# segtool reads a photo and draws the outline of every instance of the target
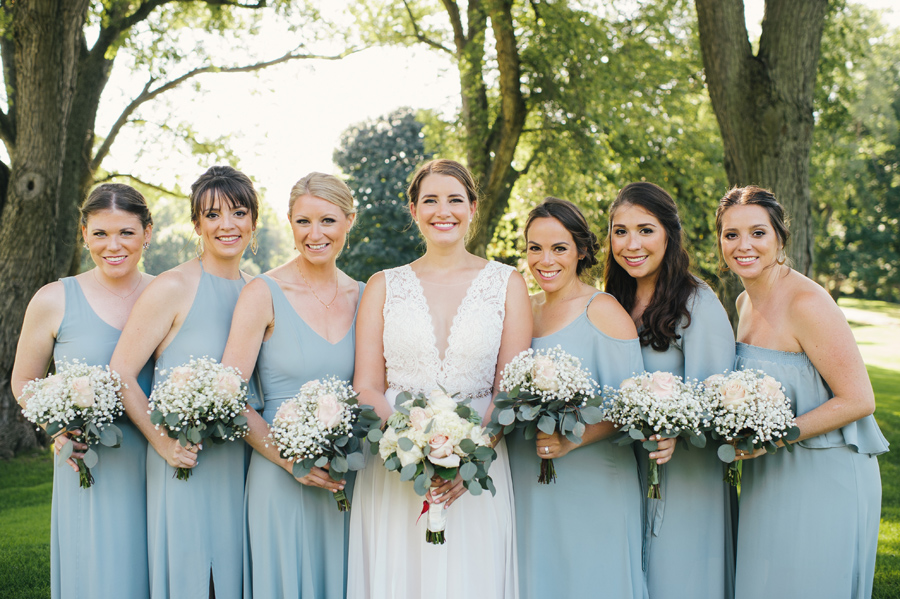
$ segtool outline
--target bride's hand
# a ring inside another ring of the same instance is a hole
[[[463,483],[462,477],[458,474],[452,481],[446,481],[438,476],[433,477],[432,481],[433,485],[429,492],[428,500],[432,503],[445,503],[447,508],[468,490]]]

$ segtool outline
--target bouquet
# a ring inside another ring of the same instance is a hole
[[[500,392],[494,402],[494,420],[491,424],[491,432],[508,434],[516,427],[524,428],[525,439],[533,439],[538,429],[548,435],[557,430],[573,443],[580,444],[587,424],[595,424],[603,420],[600,396],[595,393],[595,384],[588,371],[582,368],[579,359],[567,353],[558,346],[547,350],[525,350],[509,362],[503,370],[500,385]],[[542,459],[538,482],[546,485],[556,480],[555,468],[552,459]]]
[[[63,434],[89,446],[100,443],[108,447],[120,447],[123,432],[112,422],[124,412],[119,393],[122,386],[119,376],[107,366],[89,366],[76,360],[72,363],[64,362],[57,364],[57,373],[42,379],[37,379],[26,384],[22,394],[28,397],[23,412],[26,419],[38,425],[46,424],[46,432],[53,437]],[[90,471],[99,461],[98,453],[89,447],[82,458],[76,459],[79,471],[79,483],[81,488],[89,488],[95,480]],[[69,459],[73,451],[73,443],[66,443],[58,453],[63,460]],[[70,434],[76,430],[82,431],[76,435]]]
[[[169,437],[178,439],[182,446],[201,443],[206,438],[218,444],[244,437],[249,431],[247,418],[243,414],[247,398],[247,389],[238,369],[223,366],[214,359],[204,357],[199,359],[191,359],[187,364],[170,369],[166,380],[155,386],[150,398],[150,419],[157,429],[165,427]],[[175,475],[180,480],[187,480],[191,474],[191,468],[177,468]],[[163,376],[167,371],[159,371]]]
[[[482,419],[465,401],[459,402],[441,389],[431,392],[427,397],[423,394],[412,395],[406,391],[398,396],[397,411],[388,419],[384,432],[375,428],[367,436],[372,445],[372,452],[380,454],[388,471],[399,471],[401,480],[414,482],[414,491],[424,497],[435,477],[450,482],[459,474],[471,495],[480,495],[485,488],[494,494],[496,490],[487,472],[496,455],[484,430],[480,425]],[[443,544],[445,540],[446,515],[441,504],[430,503],[425,500],[422,513],[427,515],[426,541],[434,544]]]
[[[685,382],[673,373],[657,371],[634,376],[624,380],[617,389],[606,387],[603,394],[608,397],[605,406],[605,419],[616,424],[621,434],[615,442],[622,444],[644,439],[643,447],[651,452],[658,448],[657,442],[648,439],[655,434],[666,438],[687,438],[695,447],[703,448],[707,444],[704,432],[708,429],[712,416],[712,405],[709,397],[698,383]],[[659,466],[654,459],[649,461],[647,498],[661,499]]]
[[[357,396],[350,384],[337,378],[333,377],[322,381],[315,379],[304,384],[297,395],[281,404],[270,428],[270,436],[282,457],[293,462],[292,472],[297,479],[306,476],[314,466],[322,468],[330,463],[329,472],[332,479],[339,481],[350,470],[361,470],[365,465],[362,442],[370,431],[380,422],[380,418],[371,407],[358,405]],[[344,491],[340,490],[333,494],[340,511],[348,511],[351,507]]]
[[[713,375],[704,382],[715,407],[712,432],[714,439],[724,439],[726,443],[717,448],[720,460],[730,464],[724,479],[734,486],[740,484],[740,471],[735,459],[737,449],[751,453],[763,447],[773,454],[778,448],[776,441],[783,440],[785,449],[793,451],[789,442],[798,439],[800,431],[795,424],[790,400],[786,396],[780,383],[760,370],[741,370],[722,375]]]

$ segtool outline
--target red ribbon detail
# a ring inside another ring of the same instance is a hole
[[[424,515],[428,512],[430,505],[426,499],[424,502],[423,500],[423,507],[417,519],[416,524],[418,524],[419,520],[420,520],[422,515]]]

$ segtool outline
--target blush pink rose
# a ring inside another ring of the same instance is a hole
[[[61,396],[64,392],[63,387],[64,383],[62,375],[55,374],[46,378],[44,382],[41,386],[41,390],[48,395],[55,397]]]
[[[535,358],[532,370],[532,375],[535,386],[540,390],[552,392],[557,390],[559,385],[556,366],[552,359],[546,356],[539,356]]]
[[[649,386],[649,390],[658,397],[663,398],[671,397],[674,392],[677,383],[677,379],[672,373],[666,372],[662,372],[656,371],[651,376]]]
[[[429,410],[419,407],[412,407],[409,415],[411,427],[420,432],[424,431],[424,430],[432,416]]]
[[[448,436],[440,433],[434,433],[429,440],[429,445],[431,448],[428,458],[433,464],[450,468],[457,467],[460,462],[459,456],[453,453],[453,444]]]
[[[626,389],[636,387],[637,383],[634,378],[630,377],[623,380],[620,384],[620,389]]]
[[[723,406],[727,406],[743,402],[747,399],[747,390],[743,383],[737,380],[733,380],[725,382],[721,387],[721,402]]]
[[[179,390],[185,387],[193,376],[193,370],[187,366],[180,366],[172,369],[168,379],[173,387]]]
[[[318,398],[318,406],[316,414],[317,418],[326,428],[331,429],[335,426],[340,423],[343,417],[343,407],[334,394],[325,394]]]
[[[276,418],[288,421],[294,421],[300,419],[300,413],[296,405],[293,401],[286,401],[279,407],[276,413]]]
[[[762,393],[768,398],[772,400],[781,400],[785,397],[780,384],[776,379],[766,374],[763,378],[760,384]]]
[[[722,374],[714,374],[707,378],[704,382],[704,386],[708,389],[714,389],[718,387],[725,380],[725,376]]]
[[[229,371],[217,372],[216,379],[216,391],[221,394],[230,397],[237,395],[241,389],[242,379],[236,374]]]
[[[84,376],[74,378],[71,383],[74,404],[81,408],[89,408],[95,404],[93,384],[88,376]]]

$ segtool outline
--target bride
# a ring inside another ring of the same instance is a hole
[[[429,393],[441,386],[449,393],[471,398],[471,405],[488,421],[502,369],[511,358],[530,346],[532,322],[525,281],[513,268],[472,255],[465,250],[465,233],[476,211],[477,194],[473,177],[463,165],[449,160],[434,160],[418,169],[408,189],[411,214],[426,241],[426,254],[411,264],[375,274],[366,286],[359,310],[354,385],[362,403],[373,405],[384,421],[394,410],[393,402],[401,391]],[[425,542],[425,520],[416,522],[424,504],[409,482],[401,482],[398,472],[388,472],[376,455],[358,476],[354,492],[350,530],[348,598],[355,599],[484,597],[502,599],[518,597],[512,488],[505,442],[501,439],[495,447],[498,456],[488,471],[496,487],[496,494],[467,495],[461,480],[434,483],[426,500],[444,504],[447,511],[446,544],[436,546]]]

